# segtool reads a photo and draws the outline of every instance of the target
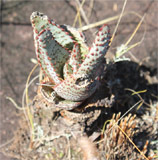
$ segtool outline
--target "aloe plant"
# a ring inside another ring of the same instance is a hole
[[[33,29],[35,46],[37,58],[43,72],[45,76],[49,80],[44,80],[45,85],[41,88],[41,92],[44,97],[51,103],[56,107],[69,110],[74,108],[81,104],[84,100],[91,96],[96,90],[99,84],[99,77],[101,76],[103,69],[103,63],[104,57],[109,47],[110,39],[110,33],[108,25],[103,25],[99,30],[96,36],[95,40],[90,49],[86,44],[83,34],[76,29],[67,25],[59,25],[42,13],[38,12],[33,12],[30,19],[32,24]]]

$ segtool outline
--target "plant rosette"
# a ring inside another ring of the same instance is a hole
[[[109,47],[110,39],[110,31],[108,26],[104,25],[99,29],[91,48],[89,48],[86,43],[83,34],[76,29],[67,25],[59,25],[42,13],[38,12],[33,12],[30,19],[32,24],[34,36],[34,41],[37,58],[40,66],[45,76],[44,80],[42,81],[40,93],[44,96],[45,100],[46,99],[56,107],[63,109],[70,110],[75,108],[80,105],[83,101],[91,96],[95,92],[99,85],[99,80],[104,68],[104,57]]]

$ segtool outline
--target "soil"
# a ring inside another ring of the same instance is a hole
[[[0,154],[0,158],[4,160],[27,159],[82,159],[82,157],[90,157],[92,153],[85,153],[84,150],[93,151],[92,155],[100,156],[101,159],[139,159],[144,159],[141,154],[137,152],[125,136],[123,136],[120,131],[115,129],[116,137],[113,130],[110,131],[110,123],[106,125],[106,129],[104,133],[101,132],[104,124],[107,120],[112,119],[116,121],[121,112],[121,116],[140,100],[144,100],[142,106],[138,109],[138,105],[127,114],[119,125],[120,126],[128,121],[126,128],[124,130],[132,140],[144,153],[148,158],[153,157],[155,149],[158,151],[158,144],[156,140],[158,140],[158,106],[157,99],[158,87],[157,60],[158,42],[157,38],[158,34],[158,24],[156,12],[158,8],[158,2],[146,0],[134,1],[128,1],[126,6],[125,11],[133,11],[141,15],[146,13],[145,20],[130,44],[140,41],[146,31],[143,42],[125,55],[130,60],[123,60],[116,63],[112,62],[117,48],[127,41],[139,22],[139,18],[132,14],[126,16],[122,19],[113,42],[107,55],[107,65],[102,76],[100,87],[94,95],[84,102],[82,106],[83,110],[65,111],[49,111],[49,107],[45,103],[41,103],[41,97],[37,93],[37,87],[36,82],[29,87],[30,105],[32,106],[36,123],[41,125],[43,132],[53,139],[44,139],[41,143],[30,144],[30,130],[22,112],[16,108],[6,97],[10,97],[20,106],[22,106],[22,96],[27,78],[34,65],[31,60],[35,56],[32,30],[29,18],[32,12],[37,10],[46,14],[53,19],[59,24],[65,24],[72,25],[76,15],[76,1],[48,1],[44,2],[32,1],[7,1],[3,0],[1,5],[2,9],[1,52],[1,89],[0,93],[1,97],[0,129],[1,139],[1,144],[9,143],[1,147],[4,152]],[[120,14],[124,1],[108,1],[94,0],[92,11],[90,8],[91,0],[86,2],[83,8],[87,16],[91,13],[88,19],[90,24],[116,15]],[[89,44],[93,41],[93,35],[90,30],[84,33]],[[116,25],[116,21],[107,22],[113,32]],[[143,91],[140,98],[137,94],[133,95],[130,89],[137,91]],[[39,74],[39,69],[37,69],[32,76],[33,77]],[[86,24],[83,17],[81,17],[82,25]],[[118,137],[123,137],[122,143],[120,143]],[[85,148],[85,144],[88,145],[87,150]],[[47,114],[47,118],[42,117]],[[76,28],[80,25],[77,23]],[[96,154],[94,150],[98,150]],[[96,28],[91,30],[96,31]]]

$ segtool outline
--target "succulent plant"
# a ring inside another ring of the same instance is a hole
[[[103,25],[99,30],[97,34],[94,42],[91,48],[86,45],[85,40],[83,34],[76,29],[67,25],[59,25],[42,13],[38,12],[33,12],[30,19],[32,24],[37,58],[43,72],[46,78],[43,81],[44,84],[42,85],[41,90],[42,95],[51,103],[57,107],[69,110],[74,108],[81,104],[84,100],[91,96],[96,90],[99,84],[99,78],[103,70],[103,65],[104,57],[109,47],[110,39],[110,33],[108,25]]]

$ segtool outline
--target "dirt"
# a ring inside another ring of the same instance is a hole
[[[145,91],[140,94],[144,102],[140,109],[135,108],[130,111],[132,115],[137,114],[134,121],[136,125],[131,132],[130,137],[139,148],[149,157],[154,154],[153,150],[158,150],[158,144],[154,143],[158,138],[158,119],[157,94],[158,88],[157,65],[157,57],[158,43],[157,39],[158,31],[158,23],[156,20],[156,11],[158,7],[158,1],[141,0],[141,1],[128,2],[125,11],[133,11],[142,15],[146,12],[145,21],[130,44],[140,41],[143,36],[146,26],[146,33],[144,39],[140,45],[132,49],[131,52],[126,54],[126,57],[131,59],[131,61],[122,61],[115,63],[109,63],[114,56],[117,47],[126,42],[137,25],[140,19],[133,15],[128,15],[121,20],[116,36],[113,41],[107,56],[107,67],[103,74],[100,87],[94,95],[83,104],[88,109],[84,109],[81,114],[76,111],[72,112],[51,112],[51,114],[43,113],[49,115],[50,119],[40,121],[46,134],[52,134],[55,140],[39,143],[30,152],[30,136],[29,129],[23,115],[6,97],[12,97],[19,106],[21,106],[22,95],[27,77],[34,65],[31,61],[31,58],[35,58],[33,38],[32,30],[29,19],[32,12],[37,10],[46,14],[60,24],[67,24],[72,25],[76,15],[76,1],[49,1],[45,2],[29,1],[17,1],[13,2],[9,1],[2,1],[2,21],[1,44],[2,48],[1,63],[1,114],[0,119],[1,123],[0,127],[1,133],[1,144],[10,143],[2,148],[5,149],[11,147],[10,151],[5,155],[1,153],[0,157],[4,160],[9,160],[14,159],[7,156],[11,155],[21,159],[46,159],[68,159],[70,155],[72,159],[82,159],[82,156],[86,156],[82,151],[84,147],[77,139],[86,135],[93,141],[98,142],[103,139],[106,141],[97,145],[101,158],[104,159],[108,157],[108,154],[102,154],[109,152],[112,159],[123,159],[129,157],[134,159],[143,158],[134,148],[124,136],[124,145],[120,150],[125,155],[120,155],[117,149],[112,149],[121,145],[117,142],[111,146],[108,140],[115,141],[114,136],[106,137],[106,132],[110,127],[106,126],[106,130],[103,136],[100,131],[107,120],[112,119],[113,113],[117,114],[121,111],[121,116],[141,99],[136,95],[132,95],[131,89],[135,91]],[[91,24],[103,19],[117,15],[122,11],[123,1],[94,1],[93,7],[91,15],[88,19]],[[35,82],[29,89],[30,99],[35,101],[29,103],[34,107],[37,106],[34,97],[38,88]],[[83,8],[87,14],[90,12],[90,1],[87,0]],[[89,43],[93,42],[93,34],[89,31],[85,33]],[[116,25],[116,21],[108,22],[112,33]],[[48,146],[52,146],[51,155],[42,151],[48,150]],[[93,144],[87,138],[85,143],[93,148]],[[44,111],[41,108],[34,111],[36,114]],[[32,75],[38,75],[39,69]],[[146,141],[150,141],[145,150]],[[84,19],[82,17],[82,24],[85,25]],[[35,120],[39,123],[39,117]],[[54,116],[53,124],[51,121]],[[71,116],[76,118],[69,119]],[[127,127],[126,132],[130,129]],[[96,29],[91,30],[96,32]],[[52,130],[57,132],[52,133]],[[13,138],[14,136],[14,140],[10,142]]]

